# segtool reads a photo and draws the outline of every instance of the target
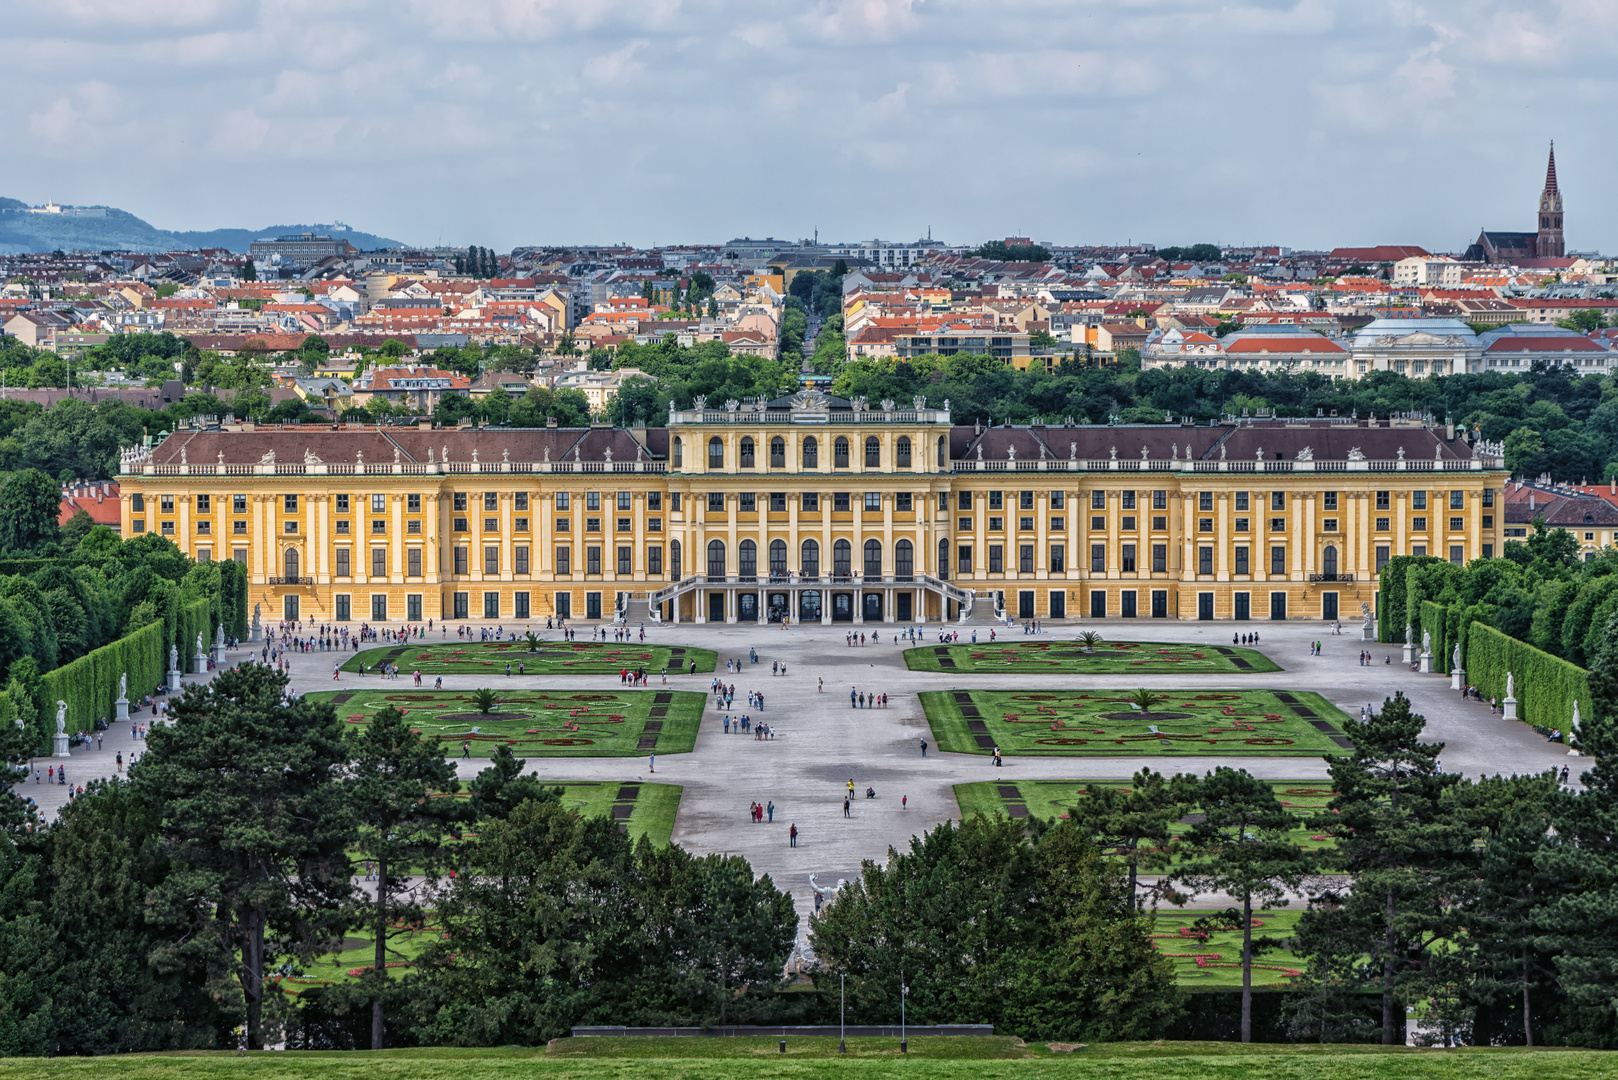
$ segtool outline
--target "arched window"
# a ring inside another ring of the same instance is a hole
[[[949,563],[949,540],[941,539],[938,546],[938,561],[936,567],[936,574],[940,579],[947,580],[949,575],[948,567]]]
[[[945,437],[941,436],[937,438],[937,464],[939,468],[945,468],[948,464],[948,456],[947,443]]]
[[[713,469],[722,469],[724,462],[723,442],[719,437],[715,436],[708,441],[708,468]]]
[[[784,468],[786,464],[786,446],[784,438],[777,436],[770,440],[770,459],[769,464],[771,468]]]
[[[1323,573],[1330,578],[1337,574],[1338,560],[1338,552],[1335,545],[1327,545],[1323,550],[1322,567]]]
[[[819,546],[817,541],[810,539],[804,541],[801,546],[800,574],[805,578],[812,579],[819,577]]]
[[[803,467],[807,469],[818,468],[818,442],[814,436],[809,436],[804,439],[802,451],[803,457]]]
[[[777,539],[770,542],[769,549],[770,573],[774,575],[785,575],[787,571],[787,546],[785,540]]]
[[[864,573],[867,578],[880,578],[882,574],[882,547],[881,542],[875,539],[866,540],[863,551],[864,561]]]
[[[681,564],[681,543],[678,539],[670,542],[670,581],[679,581],[682,573]]]
[[[880,440],[874,436],[870,436],[865,441],[865,468],[879,468],[881,463],[881,451]]]
[[[723,580],[726,572],[726,555],[724,542],[717,539],[710,541],[708,547],[708,574],[711,579]]]
[[[838,437],[834,443],[834,468],[845,469],[849,467],[849,440],[845,437]]]
[[[753,468],[755,464],[755,449],[754,440],[750,437],[743,437],[740,442],[740,468]]]
[[[908,469],[912,463],[912,447],[911,440],[906,436],[902,436],[897,440],[896,449],[896,467]]]
[[[743,580],[751,580],[757,577],[757,551],[755,542],[750,539],[740,541],[739,548],[739,574]]]
[[[901,539],[896,542],[895,549],[895,572],[900,580],[910,580],[914,574],[914,555],[912,543],[906,539]]]
[[[284,555],[284,575],[290,583],[295,583],[299,575],[300,566],[298,549],[288,548]]]
[[[851,573],[851,544],[845,539],[839,539],[834,542],[833,551],[833,574],[838,577],[848,577]]]
[[[680,468],[683,464],[683,443],[680,437],[673,438],[672,453],[673,464],[675,468]]]

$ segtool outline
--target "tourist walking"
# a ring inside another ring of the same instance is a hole
[[[794,822],[789,828],[789,846],[793,847],[797,847],[798,831]]]

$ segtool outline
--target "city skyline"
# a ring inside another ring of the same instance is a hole
[[[13,17],[14,62],[1,77],[27,146],[0,166],[0,194],[35,202],[115,205],[172,230],[338,219],[415,244],[717,243],[733,235],[904,239],[928,233],[955,244],[1024,234],[1061,243],[1264,244],[1303,248],[1400,243],[1459,253],[1482,228],[1527,228],[1549,139],[1560,142],[1559,178],[1570,205],[1569,251],[1613,249],[1618,229],[1596,181],[1615,164],[1605,142],[1586,138],[1615,89],[1596,48],[1618,12],[1584,5],[1245,4],[1213,12],[1169,2],[1121,11],[1092,6],[840,0],[809,8],[484,2],[444,8],[196,3],[185,5],[22,4]],[[115,171],[85,167],[87,145],[122,163]]]

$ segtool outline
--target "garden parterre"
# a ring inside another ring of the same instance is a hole
[[[1258,650],[1222,645],[1194,645],[1157,642],[1103,641],[1090,646],[1081,641],[1057,641],[1002,636],[998,641],[927,646],[907,650],[904,655],[909,670],[970,674],[1191,674],[1268,673],[1282,669]]]
[[[1342,726],[1349,718],[1318,694],[1304,691],[1254,690],[1164,690],[1150,712],[1140,711],[1124,690],[1055,690],[985,691],[956,689],[924,692],[919,695],[940,751],[989,754],[998,746],[1003,755],[1159,755],[1164,753],[1214,755],[1312,756],[1345,752],[1349,745]]]
[[[707,698],[700,692],[661,690],[571,690],[566,688],[502,689],[494,710],[480,713],[471,692],[437,691],[412,688],[402,680],[365,688],[310,694],[311,699],[331,699],[341,720],[349,724],[365,724],[374,712],[391,705],[401,710],[416,731],[445,743],[447,754],[463,756],[462,742],[467,744],[473,757],[487,757],[498,744],[508,744],[519,757],[581,756],[586,757],[634,756],[640,754],[690,752]]]
[[[373,671],[382,663],[396,665],[402,672],[503,677],[508,663],[514,675],[521,665],[523,674],[564,674],[587,675],[616,674],[625,669],[644,670],[654,677],[667,667],[671,673],[688,672],[694,660],[697,673],[713,672],[717,654],[712,650],[686,646],[628,642],[579,642],[542,640],[532,644],[522,638],[495,641],[411,642],[379,646],[352,655],[341,665],[344,672]]]

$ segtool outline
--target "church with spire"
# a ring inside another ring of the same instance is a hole
[[[1521,263],[1527,260],[1565,258],[1565,243],[1563,229],[1563,204],[1557,181],[1553,142],[1548,159],[1545,183],[1538,204],[1537,230],[1532,232],[1508,232],[1484,229],[1462,257],[1467,261],[1491,263]]]

